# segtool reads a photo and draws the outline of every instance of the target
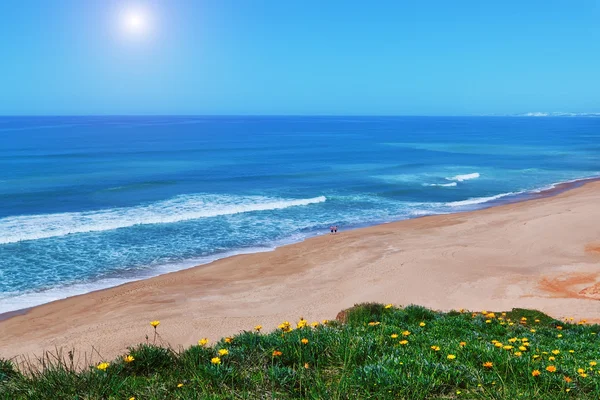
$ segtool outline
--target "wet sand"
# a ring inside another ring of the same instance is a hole
[[[418,304],[436,309],[508,310],[514,307],[536,308],[557,318],[571,317],[600,323],[600,182],[590,182],[567,191],[565,186],[553,189],[555,195],[471,212],[418,218],[311,238],[303,242],[278,248],[274,252],[239,255],[194,268],[58,301],[15,313],[0,321],[0,358],[14,358],[17,362],[50,351],[75,349],[80,363],[114,358],[154,333],[149,321],[159,319],[160,340],[174,347],[191,345],[204,336],[214,340],[262,324],[267,331],[284,320],[294,320],[302,316],[310,320],[332,319],[341,310],[357,303],[372,301],[401,305]]]

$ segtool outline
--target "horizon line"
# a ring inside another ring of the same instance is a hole
[[[541,113],[537,112],[529,112],[525,113],[501,114],[0,114],[0,118],[40,118],[47,117],[51,118],[56,117],[321,117],[325,118],[330,117],[351,117],[355,118],[368,117],[391,118],[406,117],[511,117],[525,117],[529,118],[558,117],[600,117],[600,112],[584,112],[580,113],[564,112],[545,112]]]

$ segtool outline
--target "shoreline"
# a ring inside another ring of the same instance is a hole
[[[600,242],[600,212],[594,205],[600,201],[600,184],[597,177],[558,185],[529,198],[470,211],[420,217],[314,237],[267,252],[237,255],[195,267],[55,301],[18,312],[0,321],[0,353],[5,357],[43,353],[44,349],[73,348],[83,351],[92,347],[107,360],[121,353],[130,345],[140,343],[150,331],[148,321],[160,318],[163,339],[174,346],[187,346],[206,336],[215,339],[260,324],[271,329],[284,319],[292,320],[302,315],[309,319],[331,319],[342,309],[365,301],[402,304],[414,303],[437,309],[463,308],[500,310],[515,307],[536,308],[555,317],[572,316],[600,322],[600,285],[599,256],[596,251]]]
[[[275,251],[279,248],[304,242],[309,239],[327,234],[314,231],[299,241],[286,242],[286,238],[280,241],[285,243],[278,245],[273,243],[226,251],[220,256],[216,254],[205,257],[206,262],[193,263],[190,259],[190,265],[182,268],[155,274],[151,273],[132,280],[128,280],[119,284],[103,287],[82,293],[78,293],[50,301],[0,313],[0,323],[15,316],[24,314],[37,307],[72,298],[119,287],[124,285],[190,269],[203,267],[222,260],[241,255]],[[482,203],[476,208],[448,213],[430,214],[402,219],[398,219],[372,224],[360,224],[350,227],[344,231],[353,231],[383,225],[432,216],[447,215],[474,212],[505,205],[525,202],[537,199],[551,197],[584,185],[591,182],[600,181],[600,176],[581,178],[552,184],[543,188],[520,192]],[[120,278],[115,276],[115,280]],[[179,264],[188,264],[184,262]]]

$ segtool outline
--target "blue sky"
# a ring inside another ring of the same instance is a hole
[[[159,114],[264,114],[455,115],[520,113],[534,111],[600,112],[600,2],[595,0],[561,1],[445,1],[251,0],[172,0],[164,1],[38,0],[5,0],[0,3],[0,115]],[[125,33],[121,23],[123,10],[142,9],[149,29],[144,33]]]

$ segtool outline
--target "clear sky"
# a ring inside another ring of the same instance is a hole
[[[459,115],[545,111],[600,112],[600,0],[472,0],[404,0],[377,1],[329,0],[118,0],[1,0],[0,5],[0,115],[157,114],[264,114]]]

